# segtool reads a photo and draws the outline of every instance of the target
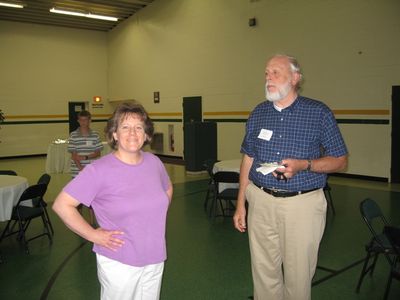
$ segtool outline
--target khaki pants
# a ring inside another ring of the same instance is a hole
[[[248,218],[248,226],[255,300],[306,300],[311,299],[311,281],[316,270],[319,244],[323,234],[326,218],[326,200],[322,189],[301,195],[284,198],[273,197],[258,188],[250,182],[246,190],[246,197],[249,205]]]

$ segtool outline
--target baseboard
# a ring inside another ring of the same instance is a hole
[[[40,157],[44,156],[43,157],[47,156],[47,154],[31,154],[29,155],[24,155],[14,156],[10,156],[0,157],[0,161],[2,159],[14,159],[23,158],[36,157]]]
[[[349,178],[356,179],[374,181],[385,182],[389,182],[389,179],[385,177],[368,176],[364,175],[353,174],[341,173],[332,173],[328,175],[330,176],[341,177],[345,178]]]
[[[154,153],[155,155],[159,157],[162,162],[167,163],[181,165],[185,165],[185,162],[182,157],[178,156],[174,156],[161,154]]]

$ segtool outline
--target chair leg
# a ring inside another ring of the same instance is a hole
[[[224,216],[225,218],[225,210],[223,206],[222,201],[223,200],[219,199],[220,206],[223,218]]]
[[[50,227],[45,216],[46,215],[41,215],[42,219],[43,225],[46,231],[45,235],[47,235],[49,239],[50,243],[52,243],[52,235]]]
[[[361,286],[363,280],[365,276],[370,270],[371,266],[369,268],[368,265],[371,255],[371,254],[368,250],[367,254],[360,276],[356,289],[356,293],[359,293]]]
[[[391,285],[392,277],[392,272],[391,270],[389,276],[388,281],[386,287],[385,293],[384,296],[384,298],[382,299],[387,300],[389,295]]]
[[[46,221],[49,226],[51,230],[52,235],[54,235],[54,231],[49,215],[47,210],[46,207],[43,207],[45,215]]]
[[[216,203],[217,201],[215,193],[213,195],[211,204],[209,212],[209,217],[212,218],[210,217],[215,217],[216,215]]]
[[[17,239],[22,240],[23,245],[25,249],[26,254],[30,254],[29,252],[28,241],[27,241],[25,236],[25,232],[29,224],[29,222],[22,222],[19,218],[18,223],[19,229],[17,235],[18,236]]]
[[[6,238],[6,233],[8,232],[10,225],[11,221],[12,220],[8,221],[6,226],[2,233],[1,237],[0,238],[0,243],[5,236]]]
[[[375,269],[376,264],[379,256],[379,253],[375,253],[373,262],[371,266],[370,267],[370,276],[371,278]]]
[[[208,183],[207,191],[205,199],[203,206],[204,206],[204,210],[207,211],[208,202],[210,191],[210,186],[211,182]]]

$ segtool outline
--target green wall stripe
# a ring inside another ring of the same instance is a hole
[[[209,122],[226,123],[246,123],[247,121],[247,119],[204,119],[205,122]]]
[[[369,124],[382,125],[386,125],[390,124],[390,120],[386,119],[337,119],[337,124]],[[0,125],[17,125],[38,124],[44,124],[65,123],[69,124],[69,120],[39,120],[37,121],[5,121]],[[205,122],[230,123],[246,123],[248,119],[232,119],[226,118],[224,119],[204,119]],[[152,119],[153,122],[182,123],[182,119]],[[109,119],[95,119],[91,122],[107,122]]]
[[[158,119],[152,118],[150,119],[154,122],[176,122],[181,123],[182,121],[182,119]]]
[[[62,123],[68,123],[68,120],[49,120],[43,121],[45,120],[41,120],[37,121],[6,121],[0,125],[17,125],[34,124],[45,124]]]
[[[340,124],[368,124],[385,125],[390,124],[389,120],[381,119],[337,119],[337,123]]]

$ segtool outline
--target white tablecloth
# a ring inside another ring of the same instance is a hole
[[[68,143],[57,144],[51,143],[48,147],[46,161],[46,173],[69,173],[70,169],[70,164],[71,154],[67,151]]]
[[[46,173],[70,173],[71,154],[67,151],[68,145],[69,144],[65,143],[57,144],[51,143],[48,147],[47,153],[46,164]],[[101,152],[101,156],[108,154],[112,151],[108,144],[105,142],[103,142],[103,148]]]
[[[213,171],[214,174],[221,171],[227,171],[240,173],[240,165],[242,160],[240,159],[235,159],[233,160],[223,160],[218,162],[214,164]],[[225,189],[228,188],[238,188],[239,186],[238,184],[224,183],[219,185],[219,190],[220,192]]]
[[[239,173],[240,171],[240,165],[242,160],[240,159],[235,159],[231,160],[223,160],[218,162],[214,164],[213,170],[213,174],[214,173],[221,171],[230,171]]]
[[[28,182],[26,178],[18,176],[0,175],[0,221],[6,221],[11,219],[12,209],[17,203],[20,197],[23,192],[28,186]]]

